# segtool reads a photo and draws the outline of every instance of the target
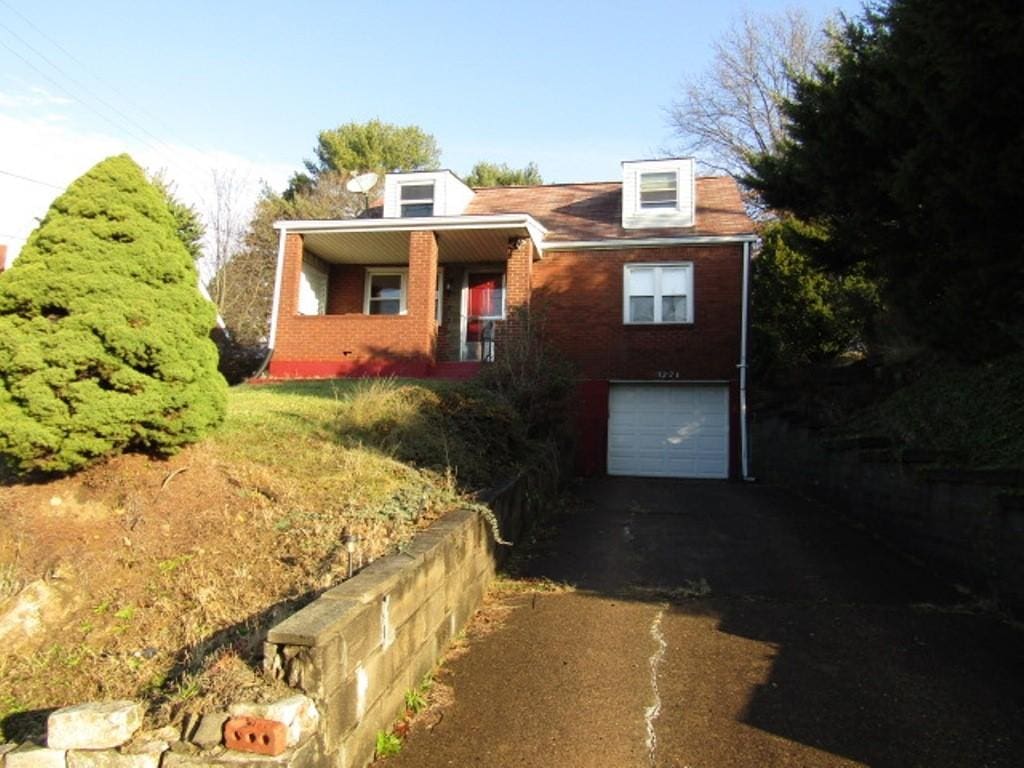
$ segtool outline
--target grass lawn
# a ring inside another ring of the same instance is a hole
[[[165,461],[127,454],[70,476],[43,483],[9,483],[0,487],[0,616],[0,729],[7,740],[39,734],[47,709],[88,700],[126,697],[146,699],[153,721],[179,720],[186,712],[207,710],[232,700],[273,696],[258,670],[263,634],[273,623],[346,575],[347,556],[339,541],[344,530],[359,537],[358,560],[364,563],[393,551],[416,530],[463,503],[467,493],[502,479],[530,454],[516,413],[473,385],[392,380],[303,382],[237,387],[230,392],[227,421],[214,436]],[[15,602],[34,595],[40,620],[38,632],[8,614]]]

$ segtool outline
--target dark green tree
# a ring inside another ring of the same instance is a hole
[[[762,192],[769,205],[821,223],[830,233],[831,247],[822,253],[822,263],[840,274],[858,263],[885,279],[887,301],[909,322],[914,333],[933,348],[973,359],[998,355],[1024,345],[1024,278],[1020,214],[1024,200],[1024,133],[1016,116],[1024,112],[1024,15],[1012,0],[983,0],[965,5],[943,0],[894,0],[845,25],[835,40],[835,61],[798,82],[794,100],[788,105],[789,137],[778,150],[755,158],[749,183]]]
[[[512,168],[506,164],[498,164],[482,161],[475,164],[464,180],[469,187],[526,186],[543,184],[542,177],[536,164],[532,162],[523,168],[519,169]]]
[[[843,354],[864,351],[873,321],[881,308],[877,285],[859,270],[841,276],[816,266],[813,254],[828,247],[827,235],[823,230],[789,216],[767,222],[761,229],[762,246],[753,262],[752,279],[753,292],[752,303],[753,360],[758,372],[807,364],[828,362]]]
[[[322,175],[332,172],[342,172],[351,175],[372,171],[381,174],[390,172],[437,169],[440,159],[440,151],[434,137],[415,125],[399,126],[375,119],[362,123],[351,122],[319,133],[315,150],[316,160],[305,160],[306,171],[294,174],[284,195],[288,200],[301,193],[308,194],[319,182]]]
[[[0,456],[20,471],[69,472],[107,455],[131,449],[167,455],[203,436],[223,419],[227,386],[217,370],[217,351],[209,337],[215,315],[213,306],[199,295],[194,262],[177,234],[177,226],[164,197],[128,155],[105,159],[76,181],[55,200],[11,269],[0,276]]]

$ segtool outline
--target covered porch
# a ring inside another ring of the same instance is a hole
[[[277,377],[317,377],[391,375],[417,376],[444,375],[457,378],[499,355],[503,336],[515,326],[515,318],[529,306],[532,262],[539,257],[543,228],[528,215],[503,215],[329,222],[278,222],[281,238],[272,326],[270,375]]]

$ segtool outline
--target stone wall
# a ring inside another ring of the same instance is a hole
[[[752,453],[757,479],[790,487],[841,512],[904,551],[919,558],[940,574],[992,597],[1004,608],[1019,616],[1024,612],[1024,473],[999,471],[970,471],[939,469],[927,463],[934,458],[920,451],[891,451],[867,439],[829,439],[822,431],[789,422],[781,416],[758,414],[752,425]]]
[[[479,604],[507,548],[495,544],[490,521],[477,510],[469,509],[450,514],[419,535],[398,554],[373,562],[352,579],[332,589],[269,631],[265,656],[266,671],[313,698],[321,716],[316,753],[321,764],[339,768],[361,767],[372,761],[377,733],[389,729],[403,708],[405,692],[415,688],[435,666]],[[550,499],[557,480],[557,464],[553,459],[491,493],[485,500],[493,511],[503,537],[515,541],[545,498]]]
[[[229,710],[188,718],[181,728],[170,726],[142,731],[143,707],[139,702],[129,700],[90,702],[56,710],[48,716],[46,743],[0,744],[0,754],[4,768],[241,768],[316,768],[320,763],[318,729],[319,715],[312,700],[302,695],[295,695],[273,703],[234,704]]]

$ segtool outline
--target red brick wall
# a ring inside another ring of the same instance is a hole
[[[524,238],[519,246],[510,252],[506,273],[506,321],[497,328],[496,339],[496,355],[500,356],[509,335],[524,331],[526,323],[526,314],[531,307],[532,297],[533,260],[534,252],[532,241]]]
[[[551,252],[533,266],[533,302],[538,316],[543,318],[546,338],[578,365],[582,379],[611,379],[660,380],[659,372],[681,379],[736,380],[739,357],[742,277],[742,245],[725,245],[612,251]],[[624,265],[628,263],[689,261],[693,263],[694,323],[687,325],[624,325],[623,320],[623,295]]]
[[[353,265],[333,264],[330,268],[328,291],[327,314],[343,314],[352,313],[361,314],[363,310],[365,291],[366,267]]]
[[[425,374],[433,363],[436,328],[434,309],[437,259],[436,241],[432,232],[411,232],[409,238],[409,274],[407,286],[407,314],[402,316],[371,316],[362,314],[362,282],[365,268],[333,265],[330,288],[338,289],[328,298],[328,311],[344,311],[349,313],[305,316],[296,313],[302,262],[302,237],[296,234],[287,235],[282,277],[282,289],[274,351],[270,367],[271,376],[332,376],[382,373]]]
[[[606,470],[608,402],[608,381],[613,379],[662,381],[711,380],[728,381],[730,393],[730,476],[737,477],[739,472],[738,372],[742,291],[742,245],[722,245],[612,251],[551,252],[533,266],[533,315],[543,320],[545,338],[577,365],[581,379],[577,390],[577,470],[584,474],[600,474]],[[692,262],[694,323],[687,325],[644,326],[623,324],[624,267],[625,263]]]

